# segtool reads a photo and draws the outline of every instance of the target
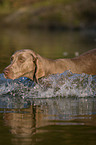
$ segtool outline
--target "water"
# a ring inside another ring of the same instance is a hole
[[[69,71],[65,71],[64,73],[60,74],[51,75],[47,77],[40,79],[38,84],[35,83],[31,80],[27,78],[24,78],[24,77],[14,80],[9,79],[5,79],[3,74],[0,75],[0,95],[7,96],[20,96],[23,98],[43,98],[50,98],[75,96],[78,97],[95,97],[96,95],[96,76],[89,75],[85,74],[74,74]]]
[[[47,145],[51,144],[68,145],[80,145],[96,145],[96,76],[89,75],[85,74],[74,74],[69,71],[65,71],[64,73],[60,74],[51,75],[47,77],[40,79],[38,84],[27,78],[23,77],[15,80],[5,79],[2,71],[10,62],[10,55],[15,51],[24,48],[32,48],[41,55],[49,58],[70,57],[81,54],[84,51],[94,48],[96,45],[96,35],[94,31],[84,32],[47,32],[45,31],[41,33],[41,31],[22,31],[24,32],[9,30],[1,31],[0,42],[0,90],[0,145],[37,145]]]

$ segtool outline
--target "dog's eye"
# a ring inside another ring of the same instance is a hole
[[[22,63],[25,61],[25,58],[23,57],[19,57],[18,60],[21,64]]]

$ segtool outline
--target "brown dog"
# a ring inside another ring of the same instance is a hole
[[[75,73],[79,74],[84,73],[94,75],[96,75],[96,49],[91,50],[83,54],[78,57],[77,57],[70,59],[59,59],[53,60],[41,57],[40,55],[35,53],[34,51],[28,49],[25,49],[18,51],[13,54],[11,58],[11,64],[7,67],[4,70],[4,74],[5,78],[14,79],[16,79],[20,77],[27,77],[38,82],[38,79],[42,77],[47,76],[51,74],[62,73],[67,70],[69,70],[73,73]]]

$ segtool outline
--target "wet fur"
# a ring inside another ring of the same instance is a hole
[[[27,77],[37,82],[38,82],[38,79],[42,77],[47,76],[51,74],[62,73],[67,70],[69,70],[73,73],[75,73],[79,74],[84,73],[94,75],[96,75],[96,49],[91,50],[87,52],[86,52],[79,56],[71,59],[58,59],[54,60],[48,59],[43,57],[38,54],[37,55],[34,51],[27,49],[22,49],[24,50],[20,50],[14,53],[11,58],[12,58],[11,63],[9,66],[4,69],[4,74],[5,78],[16,79],[20,77]]]

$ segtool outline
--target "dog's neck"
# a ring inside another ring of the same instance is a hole
[[[45,72],[45,76],[47,76],[51,74],[61,73],[65,71],[66,69],[65,64],[64,66],[64,62],[67,60],[65,59],[64,58],[62,62],[61,59],[54,60],[43,58],[42,61],[43,68]],[[63,71],[62,69],[63,67]],[[61,62],[61,63],[60,64],[60,62]]]

